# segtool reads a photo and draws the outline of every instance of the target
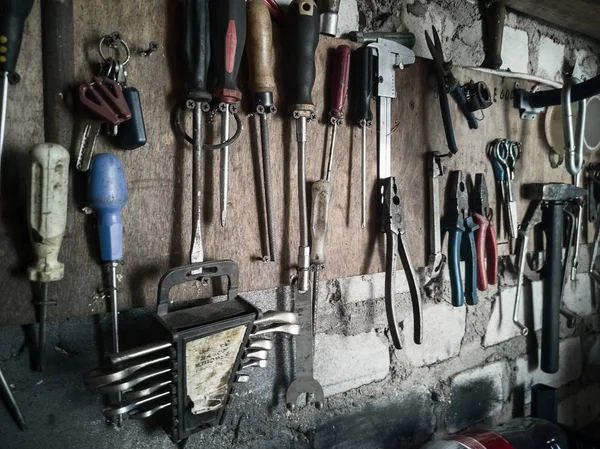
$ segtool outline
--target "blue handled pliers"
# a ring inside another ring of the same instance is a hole
[[[474,221],[470,211],[469,195],[465,178],[461,170],[450,172],[449,181],[449,207],[446,219],[446,228],[449,234],[448,253],[448,264],[451,284],[452,300],[452,305],[456,307],[463,306],[465,299],[468,305],[477,305],[477,257],[474,233],[479,227]],[[460,270],[461,250],[465,260],[465,286],[463,291],[461,268]]]

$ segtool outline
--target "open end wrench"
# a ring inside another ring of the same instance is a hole
[[[323,408],[324,402],[324,395],[322,387],[314,377],[313,373],[314,351],[313,328],[313,316],[312,289],[309,287],[306,292],[302,293],[295,287],[294,289],[296,296],[296,312],[298,315],[298,322],[300,326],[300,334],[295,337],[296,344],[295,359],[296,378],[288,387],[286,395],[286,401],[288,409],[293,410],[296,406],[298,397],[302,394],[313,395],[314,404],[317,409]],[[309,397],[305,403],[309,403]]]

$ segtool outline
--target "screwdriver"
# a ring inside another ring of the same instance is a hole
[[[18,58],[20,51],[23,34],[24,24],[33,7],[34,0],[0,0],[0,113],[0,166],[4,142],[8,94],[8,84],[18,82],[19,78],[15,71]]]
[[[247,44],[246,49],[249,65],[250,78],[249,85],[253,95],[254,110],[258,115],[260,123],[260,132],[262,155],[263,175],[268,243],[269,249],[269,259],[274,262],[276,253],[272,199],[272,190],[268,125],[267,114],[276,112],[273,96],[273,92],[275,85],[273,74],[272,47],[272,25],[268,7],[263,0],[250,0],[246,3],[247,11]]]
[[[63,279],[64,273],[64,264],[58,261],[58,256],[66,228],[68,195],[69,162],[70,154],[65,148],[57,144],[45,143],[34,146],[30,152],[31,165],[30,174],[30,186],[28,202],[28,222],[30,236],[36,257],[35,263],[29,267],[28,274],[31,281],[39,283],[40,299],[36,302],[39,306],[39,330],[38,371],[43,371],[46,340],[46,326],[48,299],[48,283]]]
[[[332,127],[332,133],[326,175],[325,179],[318,180],[312,186],[312,203],[313,207],[311,233],[312,238],[311,253],[311,266],[314,273],[313,292],[314,304],[313,313],[315,313],[318,294],[319,275],[325,263],[325,242],[328,230],[330,204],[332,192],[332,186],[331,177],[337,125],[341,125],[344,115],[344,108],[346,100],[348,87],[350,63],[350,47],[346,45],[341,45],[336,48],[334,55],[333,69],[330,87],[331,91],[331,108],[329,114]]]
[[[109,296],[111,307],[111,314],[113,353],[119,353],[118,316],[117,279],[117,267],[123,258],[123,223],[121,215],[121,211],[128,202],[128,193],[124,171],[121,162],[117,156],[105,153],[94,156],[90,166],[88,182],[88,205],[96,212],[101,258],[107,271]],[[118,426],[122,424],[122,415],[118,416]],[[121,401],[120,393],[117,398],[117,402]]]
[[[360,126],[362,135],[361,156],[361,226],[364,230],[366,226],[366,129],[371,127],[373,118],[371,110],[371,102],[373,94],[374,72],[373,68],[374,61],[373,48],[364,46],[352,52],[351,100],[352,118],[354,124]]]
[[[206,82],[208,67],[210,60],[210,38],[208,22],[209,16],[209,5],[208,0],[184,0],[183,4],[184,30],[184,56],[186,68],[187,97],[186,106],[193,109],[192,137],[193,153],[193,164],[192,187],[193,192],[192,207],[192,244],[190,256],[191,263],[202,262],[204,258],[202,239],[201,201],[202,167],[202,147],[203,143],[202,130],[202,113],[204,109],[204,105],[208,105],[212,98],[206,87]]]
[[[288,109],[296,124],[296,138],[298,146],[298,174],[299,220],[300,236],[298,262],[298,291],[304,293],[308,290],[309,282],[309,266],[310,252],[308,230],[306,179],[305,163],[306,157],[307,120],[316,119],[315,108],[312,99],[312,91],[315,80],[315,54],[319,38],[319,16],[317,6],[313,0],[295,0],[289,7],[287,18],[287,31],[290,35],[285,39],[287,60],[286,97],[289,104]]]
[[[223,143],[229,139],[230,112],[233,114],[237,113],[236,103],[241,100],[242,95],[238,88],[236,83],[246,38],[246,9],[245,0],[212,0],[210,14],[212,57],[212,64],[215,75],[215,89],[213,93],[213,99],[219,103],[218,107],[222,114],[221,136]],[[227,213],[229,165],[229,146],[225,146],[221,149],[220,170],[220,196],[221,226],[225,226]]]
[[[4,397],[10,412],[13,416],[21,430],[25,430],[27,426],[24,418],[16,401],[8,383],[5,378],[1,370],[0,371],[0,394]]]

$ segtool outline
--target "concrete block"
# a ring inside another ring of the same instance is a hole
[[[592,287],[590,278],[587,273],[579,273],[574,282],[569,282],[565,285],[564,298],[564,302],[567,308],[579,315],[588,315],[593,312],[592,295]]]
[[[447,432],[453,433],[497,414],[501,411],[504,398],[504,391],[503,378],[505,378],[506,367],[505,362],[496,362],[489,365],[460,373],[453,378],[451,388],[451,400],[447,415]]]
[[[525,357],[521,358],[516,361],[516,386],[524,386],[525,396],[525,403],[531,402],[531,387],[538,383],[542,383],[557,388],[581,377],[582,367],[581,341],[579,337],[566,339],[560,342],[560,348],[559,371],[554,374],[544,373],[539,366],[532,368],[529,365],[529,358]],[[541,348],[538,352],[537,360],[540,360]]]
[[[529,41],[527,31],[519,30],[508,26],[504,26],[503,41],[501,56],[503,62],[501,69],[514,71],[512,72],[528,73],[529,51],[528,45]]]
[[[340,279],[339,282],[343,303],[355,303],[362,302],[368,299],[384,298],[385,294],[385,273],[375,273],[377,274],[350,277]],[[403,270],[398,270],[396,278],[396,294],[408,293],[409,289],[405,274]]]
[[[338,415],[318,427],[315,431],[313,449],[377,449],[385,447],[407,447],[404,441],[409,441],[413,444],[423,441],[434,432],[435,418],[433,411],[433,403],[430,392],[423,386],[416,386],[413,390],[400,392],[391,396],[387,395],[357,410]]]
[[[545,36],[541,36],[538,52],[538,66],[537,75],[554,80],[562,80],[562,76],[561,73],[565,50],[565,45],[556,43],[553,39]]]
[[[494,303],[483,341],[483,346],[487,347],[495,345],[516,337],[521,336],[521,331],[513,322],[513,314],[516,297],[516,287],[512,287],[501,291],[500,295]],[[537,330],[541,329],[543,305],[543,290],[541,281],[534,282],[525,282],[520,303],[518,314],[520,321],[530,327],[532,326]]]
[[[423,341],[422,345],[416,345],[412,337],[413,333],[413,318],[404,320],[404,327],[405,345],[403,353],[411,364],[418,367],[432,364],[456,356],[460,352],[462,340],[465,332],[466,312],[466,307],[454,307],[445,302],[439,304],[426,306],[423,311]]]
[[[315,344],[314,376],[321,384],[326,396],[331,396],[374,382],[383,380],[388,375],[390,362],[388,346],[376,335],[375,330],[368,333],[354,336],[317,334]]]
[[[570,396],[559,403],[558,408],[558,421],[562,424],[578,429],[580,429],[594,421],[600,414],[600,401],[597,400],[600,395],[600,384],[593,384],[588,386],[574,395]]]

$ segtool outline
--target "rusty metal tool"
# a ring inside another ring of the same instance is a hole
[[[429,214],[429,248],[430,252],[428,265],[425,271],[425,278],[423,285],[427,284],[432,280],[439,276],[446,261],[446,257],[442,251],[441,209],[440,202],[439,181],[441,177],[445,175],[446,169],[442,162],[442,158],[447,157],[451,157],[451,153],[443,155],[439,152],[435,151],[427,153],[427,163],[429,175],[429,193],[430,197]]]
[[[269,114],[276,113],[277,109],[274,103],[273,92],[275,85],[273,73],[272,25],[268,7],[263,0],[252,0],[247,2],[247,42],[246,49],[249,65],[249,86],[252,92],[254,111],[258,115],[260,124],[260,144],[261,142],[265,210],[266,216],[268,251],[263,260],[276,261],[275,231],[274,227],[270,151],[269,132],[267,119]]]

